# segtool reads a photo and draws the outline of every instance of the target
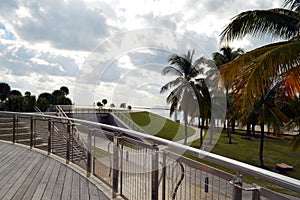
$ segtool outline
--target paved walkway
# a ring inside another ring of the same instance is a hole
[[[54,200],[61,199],[65,200],[70,199],[74,200],[78,199],[82,199],[86,200],[91,199],[110,199],[98,187],[76,169],[70,168],[71,164],[67,165],[53,158],[53,156],[48,156],[44,153],[29,149],[29,148],[16,144],[15,145],[0,141],[0,199],[11,199],[15,200],[24,199],[52,199]]]

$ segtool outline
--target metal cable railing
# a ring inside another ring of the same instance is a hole
[[[281,187],[291,192],[300,193],[300,181],[289,177],[253,166],[231,159],[197,149],[150,135],[134,131],[89,121],[52,116],[33,114],[6,112],[0,112],[1,116],[25,118],[35,121],[37,126],[39,121],[47,122],[48,126],[48,152],[51,153],[51,135],[53,130],[51,127],[53,123],[74,123],[78,126],[85,127],[88,132],[85,139],[86,141],[88,153],[86,165],[87,175],[93,174],[112,188],[112,197],[120,196],[126,199],[243,199],[258,199],[261,197],[274,200],[291,199],[290,197],[270,190],[262,186],[242,184],[242,179],[240,174],[245,174]],[[233,175],[185,157],[182,154],[200,158],[222,166],[237,172],[237,174]],[[70,159],[70,142],[66,142],[66,160]],[[39,127],[31,126],[31,133],[37,132]],[[33,146],[34,138],[32,133],[30,141],[30,146]],[[16,134],[14,127],[11,134]],[[161,148],[162,145],[169,148]]]

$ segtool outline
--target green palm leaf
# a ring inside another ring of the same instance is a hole
[[[221,34],[221,41],[230,41],[235,39],[239,39],[249,34],[253,36],[262,38],[269,37],[279,37],[285,39],[290,39],[290,38],[298,35],[299,29],[299,22],[300,18],[298,13],[291,10],[283,9],[279,8],[277,9],[263,10],[259,10],[249,11],[243,12],[233,18],[231,23],[225,28]]]
[[[233,89],[240,102],[243,107],[250,107],[261,95],[265,93],[265,90],[269,88],[274,84],[280,81],[286,84],[286,91],[290,94],[295,94],[295,91],[300,91],[299,77],[299,73],[292,73],[295,72],[299,72],[300,54],[300,41],[290,41],[286,42],[281,42],[259,48],[242,55],[237,59],[227,64],[221,69],[221,73],[224,80],[227,84],[233,81]]]

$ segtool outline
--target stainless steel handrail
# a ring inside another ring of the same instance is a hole
[[[244,173],[264,181],[269,182],[296,192],[300,194],[300,180],[295,179],[254,166],[232,159],[201,150],[197,149],[174,142],[164,139],[142,133],[136,131],[130,130],[108,125],[95,122],[78,119],[69,118],[53,116],[47,115],[42,116],[45,117],[62,120],[69,120],[77,124],[82,124],[92,128],[104,128],[108,130],[116,132],[125,133],[130,136],[139,138],[155,144],[164,145],[168,146],[171,150],[177,151],[184,152],[196,157],[199,157],[203,159],[220,165],[234,170],[238,172]],[[27,113],[7,112],[1,111],[0,113],[4,113],[13,115],[39,117],[41,116],[39,114]]]

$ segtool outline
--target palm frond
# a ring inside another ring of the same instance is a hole
[[[291,90],[300,91],[298,86],[299,84],[299,76],[295,73],[292,72],[297,69],[299,70],[298,66],[300,62],[300,41],[289,41],[287,42],[277,43],[260,48],[244,54],[235,60],[225,65],[221,70],[221,75],[225,82],[232,82],[233,87],[237,101],[240,101],[242,107],[250,107],[264,93],[266,89],[269,89],[271,85],[281,80],[289,86]],[[281,78],[286,76],[286,80]]]
[[[170,74],[179,76],[183,76],[182,72],[178,69],[172,66],[168,66],[164,68],[162,72],[163,75]]]
[[[289,39],[292,37],[297,35],[299,30],[299,13],[287,9],[283,9],[277,8],[278,9],[260,10],[256,10],[243,12],[234,17],[229,25],[222,31],[221,36],[221,41],[231,41],[235,39],[239,39],[247,35],[251,35],[257,37],[263,38],[266,37],[270,37],[274,38],[277,37],[285,39]]]
[[[174,87],[179,85],[182,81],[182,77],[179,77],[174,80],[169,82],[163,86],[162,87],[160,93],[163,93]]]
[[[300,1],[298,0],[285,0],[283,5],[284,7],[288,7],[293,10],[299,11],[300,9]]]
[[[298,67],[295,67],[284,73],[283,73],[281,82],[280,83],[281,87],[279,88],[283,94],[287,94],[288,96],[293,97],[299,94],[300,88],[300,65],[296,66]]]

